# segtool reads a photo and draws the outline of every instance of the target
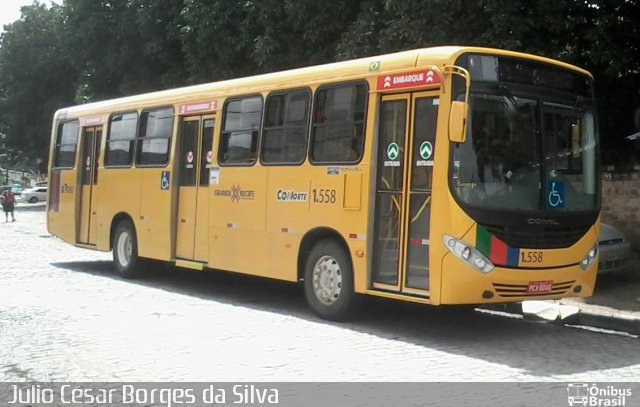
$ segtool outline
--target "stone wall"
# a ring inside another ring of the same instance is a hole
[[[611,224],[625,234],[636,251],[640,250],[640,171],[628,174],[617,174],[605,173],[602,182],[602,205],[601,220],[606,223]]]

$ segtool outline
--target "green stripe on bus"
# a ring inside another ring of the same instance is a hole
[[[487,230],[482,227],[478,225],[477,227],[476,240],[476,248],[483,254],[488,257],[490,256],[491,246],[491,234]]]

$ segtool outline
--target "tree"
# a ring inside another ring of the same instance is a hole
[[[197,83],[214,81],[420,47],[444,45],[475,45],[527,52],[575,64],[594,73],[601,118],[604,150],[623,150],[624,136],[634,132],[634,113],[640,106],[640,2],[628,0],[540,0],[533,3],[525,0],[482,0],[475,2],[458,0],[338,0],[323,3],[315,0],[93,0],[62,0],[64,5],[49,9],[37,3],[24,9],[21,19],[8,26],[0,41],[0,136],[8,147],[31,153],[34,148],[43,148],[42,133],[47,134],[53,112],[58,107],[78,103]]]
[[[76,69],[81,73],[80,86],[81,102],[110,98],[155,90],[181,85],[185,81],[181,45],[178,34],[180,27],[180,14],[182,10],[182,0],[170,0],[162,2],[147,0],[65,0],[64,5],[65,27],[67,34],[68,48],[73,58]]]
[[[324,3],[313,0],[263,0],[259,1],[227,0],[215,0],[206,2],[194,0],[186,0],[183,12],[184,22],[181,38],[191,82],[206,82],[335,61],[336,48],[343,31],[357,16],[359,2],[340,0]]]
[[[1,132],[4,137],[3,143],[6,150],[17,159],[29,158],[43,162],[45,167],[48,160],[48,150],[52,117],[57,109],[72,104],[76,87],[77,73],[73,68],[62,39],[61,8],[55,5],[49,9],[35,1],[33,5],[21,8],[22,15],[20,19],[6,26],[4,32],[0,38],[0,121],[2,125]]]

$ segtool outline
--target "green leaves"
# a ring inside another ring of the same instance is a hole
[[[329,2],[310,0],[61,0],[62,5],[49,8],[37,3],[24,8],[20,19],[7,27],[0,40],[0,144],[45,159],[51,118],[57,107],[203,82],[208,82],[420,47],[443,45],[474,45],[511,49],[558,59],[584,67],[595,74],[600,107],[604,149],[615,148],[622,137],[633,132],[633,112],[640,104],[640,2],[625,0],[540,0],[534,3],[523,0],[482,0],[475,2],[459,0],[336,0]]]

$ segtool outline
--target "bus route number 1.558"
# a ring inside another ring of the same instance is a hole
[[[312,198],[314,203],[323,203],[321,204],[336,203],[336,189],[312,189]]]
[[[520,254],[520,260],[522,264],[541,263],[543,262],[543,252],[539,251],[522,251]]]

